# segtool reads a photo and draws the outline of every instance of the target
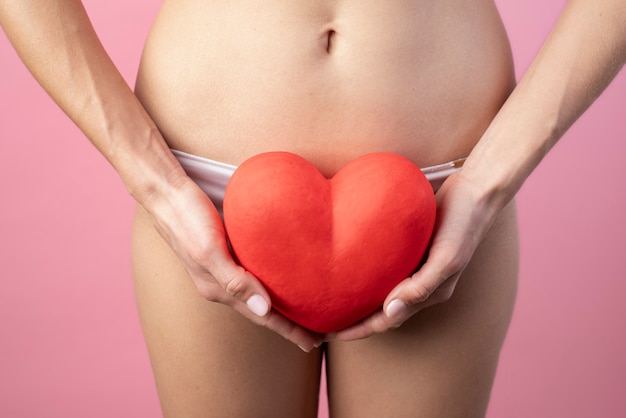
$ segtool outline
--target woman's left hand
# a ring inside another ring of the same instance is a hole
[[[417,272],[397,285],[386,298],[383,308],[360,322],[337,333],[326,336],[326,340],[349,340],[360,339],[398,327],[413,315],[425,308],[448,300],[452,295],[458,281],[480,243],[486,235],[502,207],[487,196],[479,185],[466,176],[461,170],[447,179],[436,194],[437,204],[437,219],[427,260]]]

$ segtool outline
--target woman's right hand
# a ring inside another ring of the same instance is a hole
[[[274,331],[307,352],[320,345],[322,338],[289,320],[271,308],[270,297],[257,278],[234,261],[228,248],[223,222],[214,205],[205,193],[189,177],[184,177],[164,196],[160,194],[151,196],[141,204],[151,214],[156,229],[177,255],[202,296],[210,301],[222,303],[231,307],[253,322]]]

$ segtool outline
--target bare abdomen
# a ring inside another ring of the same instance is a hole
[[[269,0],[256,7],[247,2],[178,1],[165,2],[147,42],[137,82],[137,93],[172,147],[236,165],[251,155],[270,150],[286,150],[302,155],[329,175],[353,157],[372,151],[390,151],[405,155],[421,166],[431,165],[467,155],[510,92],[514,82],[513,69],[508,42],[494,4],[490,1],[431,1],[367,0],[304,2],[293,0]]]

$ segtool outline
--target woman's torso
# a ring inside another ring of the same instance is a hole
[[[514,82],[513,66],[508,41],[493,1],[427,0],[330,0],[308,1],[286,0],[249,1],[165,0],[147,41],[137,81],[136,91],[171,147],[236,165],[248,157],[265,151],[286,150],[303,155],[329,176],[351,159],[372,151],[389,151],[405,155],[421,166],[437,164],[468,155],[512,89]]]

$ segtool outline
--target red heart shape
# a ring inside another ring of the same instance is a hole
[[[224,218],[226,230],[233,250],[240,263],[264,284],[272,299],[273,307],[285,316],[311,330],[322,333],[337,331],[354,323],[378,309],[390,291],[417,268],[427,248],[435,222],[436,205],[432,187],[419,168],[410,161],[396,154],[380,153],[367,154],[348,163],[331,180],[327,179],[310,163],[297,155],[285,152],[271,152],[254,156],[240,165],[230,180],[224,196]]]

